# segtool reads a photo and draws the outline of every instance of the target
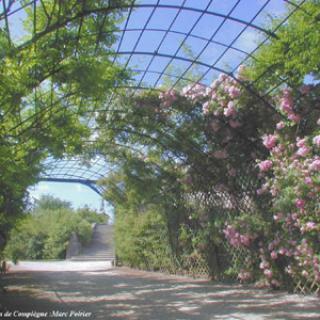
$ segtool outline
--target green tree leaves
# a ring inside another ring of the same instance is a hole
[[[320,63],[318,58],[320,54],[320,22],[319,18],[320,12],[320,2],[317,0],[306,2],[301,5],[301,9],[298,9],[290,18],[287,23],[282,25],[280,29],[277,33],[277,38],[270,41],[270,43],[262,47],[257,53],[255,57],[257,59],[251,61],[254,68],[250,71],[250,76],[253,80],[260,78],[258,84],[262,89],[269,88],[281,82],[281,78],[291,85],[294,86],[298,84],[302,84],[306,75],[312,74],[319,80]],[[275,26],[279,21],[274,21]]]
[[[92,223],[105,223],[108,218],[104,215],[100,214],[85,207],[77,210],[73,210],[68,202],[55,198],[51,196],[45,195],[38,200],[32,212],[25,215],[18,223],[14,229],[10,232],[10,238],[5,250],[6,255],[14,261],[25,259],[64,259],[68,242],[72,233],[75,232],[78,236],[82,244],[86,244],[91,240],[92,234]]]
[[[125,0],[114,1],[112,8],[109,1],[67,1],[43,0],[24,6],[24,24],[23,39],[10,38],[10,34],[5,26],[0,28],[0,166],[0,214],[3,218],[0,227],[5,231],[11,226],[9,216],[13,217],[21,213],[27,194],[27,187],[35,183],[40,170],[42,161],[49,155],[58,158],[83,154],[87,152],[94,118],[91,117],[97,108],[106,103],[115,85],[125,81],[128,76],[119,65],[113,63],[112,50],[116,37],[114,33],[117,29],[116,24],[122,19],[123,13],[121,7],[129,2]],[[25,1],[20,1],[23,6]]]

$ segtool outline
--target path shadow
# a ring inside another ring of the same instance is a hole
[[[208,281],[196,280],[153,273],[140,272],[127,269],[113,269],[103,272],[56,272],[18,273],[5,275],[4,280],[8,292],[0,294],[0,302],[2,309],[10,310],[48,312],[55,310],[63,312],[80,311],[91,313],[91,317],[74,317],[78,319],[92,319],[173,320],[183,319],[187,320],[226,319],[281,319],[288,320],[309,319],[316,320],[320,319],[320,302],[318,298],[310,296],[289,295],[284,292],[269,291],[235,284],[212,283]]]

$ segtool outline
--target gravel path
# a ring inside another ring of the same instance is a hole
[[[168,320],[229,319],[254,320],[261,319],[288,319],[292,320],[309,319],[320,320],[320,299],[314,296],[289,295],[285,293],[258,289],[249,286],[220,284],[207,281],[132,270],[124,268],[118,268],[101,271],[41,271],[27,271],[13,272],[4,276],[0,281],[5,285],[6,293],[0,293],[0,319],[93,319]],[[4,317],[7,309],[7,315],[11,313],[11,317]],[[47,313],[45,317],[41,317],[41,313]]]

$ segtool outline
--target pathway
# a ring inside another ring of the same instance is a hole
[[[63,271],[57,272],[47,271],[39,272],[29,271],[8,273],[2,280],[6,287],[6,293],[0,293],[0,308],[13,312],[10,319],[26,319],[28,314],[24,313],[17,317],[18,312],[36,312],[27,319],[35,319],[42,312],[47,312],[47,318],[54,319],[118,319],[141,320],[190,320],[231,319],[254,320],[267,319],[274,320],[279,319],[292,320],[311,319],[320,320],[320,303],[319,298],[310,296],[306,297],[259,289],[249,286],[221,284],[214,284],[208,281],[191,279],[154,273],[150,273],[123,268],[111,269],[103,271],[81,271],[71,272]]]

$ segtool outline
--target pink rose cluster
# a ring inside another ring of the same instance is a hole
[[[206,97],[206,94],[207,88],[204,84],[198,83],[194,84],[191,84],[187,86],[182,89],[181,95],[193,101],[197,101]]]
[[[296,150],[296,155],[300,157],[306,157],[309,153],[311,150],[311,149],[307,144],[307,140],[306,138],[302,139],[301,140],[298,136],[297,140],[296,145],[298,148],[297,152]]]
[[[238,273],[238,278],[241,283],[244,282],[248,281],[252,279],[252,273],[250,271],[242,270]]]
[[[259,268],[262,272],[263,276],[265,277],[269,284],[275,287],[280,287],[282,282],[277,279],[277,273],[275,269],[274,271],[274,264],[271,258],[270,262],[267,257],[268,255],[267,251],[262,247],[262,243],[259,243],[260,248],[259,251],[259,257],[260,261]],[[273,240],[272,245],[271,247],[269,244],[269,250],[279,243],[279,242],[278,238],[277,240]]]
[[[214,80],[210,87],[199,89],[196,93],[192,91],[185,89],[182,94],[189,98],[195,100],[202,101],[202,107],[204,115],[208,115],[213,114],[215,117],[222,116],[228,119],[229,126],[233,128],[237,128],[241,126],[241,122],[237,119],[238,109],[238,100],[240,96],[241,92],[239,83],[235,79],[230,76],[222,74],[217,78],[219,79]],[[191,92],[191,96],[189,93],[186,92]]]
[[[320,135],[316,135],[313,139],[312,141],[313,143],[316,147],[320,147]]]
[[[174,102],[178,99],[178,95],[176,91],[174,90],[168,90],[164,92],[162,92],[160,93],[159,98],[161,101],[161,106],[165,108],[167,108],[171,107]]]
[[[231,225],[227,225],[223,232],[226,238],[231,245],[235,247],[243,246],[248,247],[250,246],[255,237],[247,234],[241,234],[241,233],[237,231],[235,227]]]
[[[276,133],[262,136],[262,143],[270,152],[270,157],[258,163],[261,174],[272,170],[273,175],[266,176],[262,187],[256,191],[259,195],[269,191],[273,199],[273,211],[278,212],[273,215],[273,231],[276,239],[271,241],[261,257],[260,270],[271,285],[280,277],[277,264],[273,262],[280,258],[288,263],[285,270],[289,275],[295,279],[305,278],[312,282],[316,281],[320,283],[320,273],[319,248],[315,245],[319,239],[318,234],[320,230],[319,202],[320,186],[320,158],[319,154],[320,140],[319,130],[315,127],[315,133],[304,137],[297,137],[295,141],[290,141],[297,127],[290,125],[286,126],[285,122],[281,121],[276,126]],[[288,90],[284,90],[281,102],[281,110],[287,115],[289,120],[298,123],[300,119],[294,112],[292,93]],[[278,201],[280,195],[282,200]]]
[[[277,137],[278,136],[274,135],[268,134],[270,135],[265,135],[262,137],[263,143],[263,144],[268,150],[272,150],[276,145],[277,141]]]
[[[280,101],[280,110],[286,115],[289,120],[293,122],[298,123],[300,122],[301,118],[299,115],[294,112],[294,100],[292,95],[292,91],[289,89],[284,89]]]
[[[203,114],[208,115],[213,114],[215,117],[222,116],[228,119],[228,123],[231,128],[238,128],[243,124],[237,119],[238,111],[238,100],[241,94],[240,85],[235,78],[225,74],[221,74],[218,79],[214,80],[210,86],[208,87],[201,83],[191,84],[183,88],[180,95],[192,101],[193,103],[198,102],[202,103]],[[175,90],[169,90],[160,94],[159,97],[161,101],[161,106],[168,109],[177,99],[179,95]],[[244,67],[240,66],[238,72],[238,77],[243,73]]]
[[[295,258],[297,262],[298,268],[295,266],[291,266],[290,270],[292,274],[293,273],[299,274],[303,277],[307,278],[311,280],[313,278],[315,281],[320,282],[320,261],[318,255],[316,255],[312,247],[311,247],[306,239],[302,239],[301,243],[296,247],[295,254]]]
[[[273,164],[274,163],[270,160],[263,160],[265,161],[261,161],[258,165],[259,168],[261,172],[265,172],[270,170],[272,168]]]
[[[263,272],[263,273],[268,279],[272,279],[273,275],[273,274],[270,263],[266,260],[262,260],[260,264],[259,263],[259,267]]]
[[[296,242],[297,241],[291,240],[285,241],[281,241],[279,237],[277,237],[277,238],[269,243],[268,248],[270,255],[271,260],[275,260],[279,258],[281,256],[292,257],[294,254],[294,250]]]

